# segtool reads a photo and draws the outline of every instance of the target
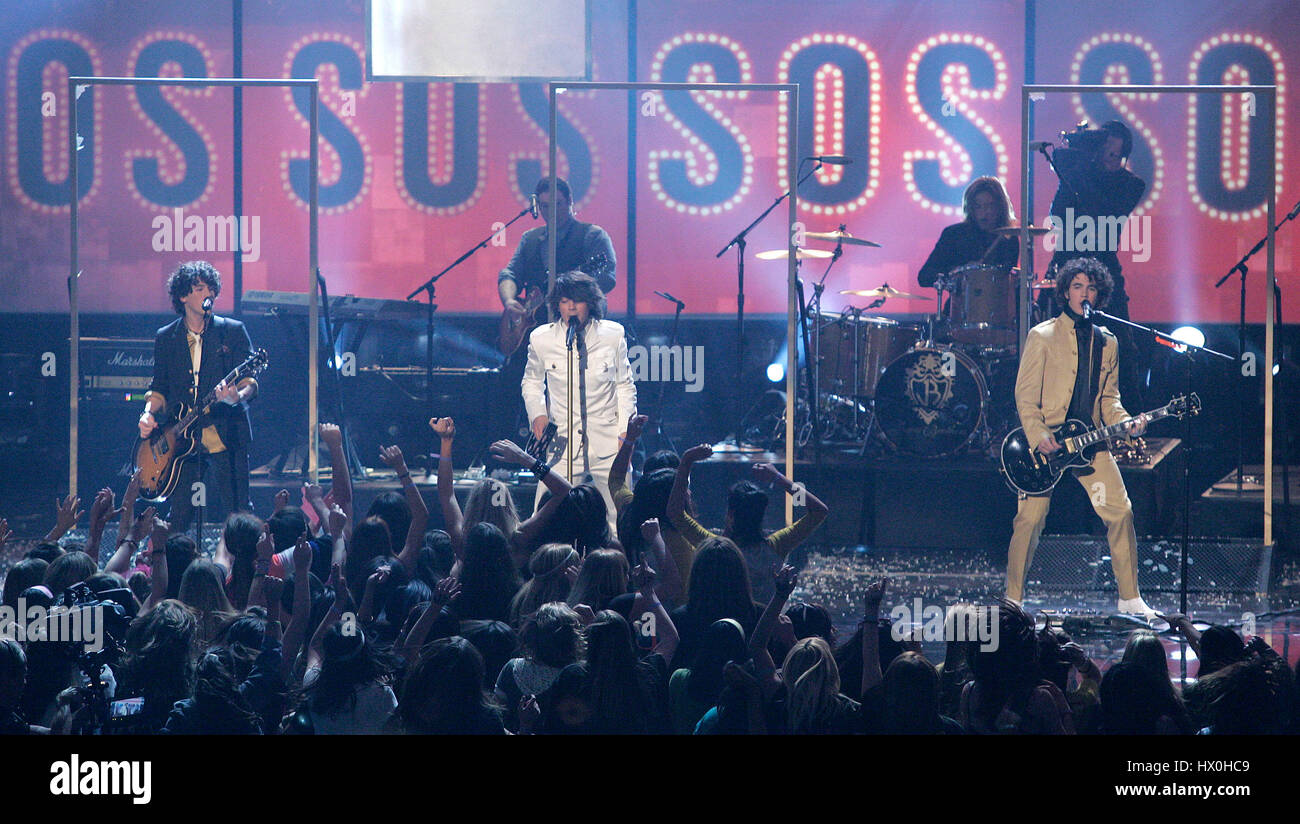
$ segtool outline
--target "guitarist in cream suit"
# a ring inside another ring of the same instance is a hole
[[[139,435],[145,439],[158,425],[167,423],[162,414],[167,405],[181,402],[191,407],[216,386],[218,399],[210,414],[195,423],[192,431],[201,436],[201,448],[182,467],[180,476],[172,496],[169,522],[173,532],[183,532],[193,517],[192,484],[203,479],[205,463],[212,467],[211,484],[227,512],[250,511],[248,454],[251,432],[247,404],[257,393],[257,381],[249,376],[234,386],[219,385],[223,378],[248,357],[253,346],[243,323],[211,314],[211,304],[222,289],[219,272],[207,261],[193,261],[182,264],[168,279],[167,285],[173,308],[180,317],[157,331],[155,338],[154,375],[139,422]]]
[[[629,421],[636,413],[636,394],[622,325],[603,318],[607,306],[595,279],[579,270],[560,274],[548,301],[558,320],[535,328],[529,338],[527,363],[522,381],[522,395],[533,435],[540,438],[551,421],[568,443],[552,468],[574,484],[593,482],[605,500],[608,522],[615,525],[615,509],[608,487],[608,476]],[[569,409],[569,338],[573,339],[573,427],[571,431]],[[573,456],[573,477],[567,476],[568,454]],[[538,499],[543,490],[539,483]]]
[[[1058,272],[1056,290],[1058,303],[1066,307],[1058,317],[1039,324],[1029,332],[1019,367],[1015,391],[1016,408],[1028,442],[1045,455],[1062,448],[1050,431],[1072,417],[1096,427],[1130,421],[1129,435],[1141,435],[1147,426],[1144,417],[1132,418],[1122,405],[1118,387],[1117,338],[1106,329],[1095,325],[1086,316],[1091,307],[1102,308],[1114,287],[1106,267],[1092,258],[1076,258],[1065,263]],[[1106,525],[1113,570],[1119,590],[1118,611],[1156,621],[1156,613],[1140,598],[1136,573],[1136,539],[1131,502],[1114,459],[1103,442],[1096,450],[1089,467],[1073,471],[1087,493],[1098,515]],[[1021,602],[1026,571],[1030,565],[1050,507],[1050,492],[1045,495],[1020,497],[1008,554],[1006,598]]]

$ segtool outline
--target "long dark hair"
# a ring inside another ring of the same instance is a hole
[[[207,733],[238,734],[260,734],[262,730],[260,718],[249,706],[240,691],[236,659],[230,648],[214,647],[208,650],[200,660],[196,669],[194,696],[194,706],[198,713],[200,731]]]
[[[1013,602],[1003,599],[998,600],[999,642],[995,650],[977,649],[971,662],[971,667],[975,682],[980,689],[980,707],[970,707],[971,715],[979,717],[992,727],[998,714],[1008,705],[1021,715],[1033,690],[1039,682],[1038,661],[1038,641],[1032,618]]]
[[[938,669],[920,654],[909,651],[898,656],[885,670],[883,680],[884,713],[883,718],[884,733],[892,734],[930,734],[938,732],[940,723],[939,712],[940,687]]]
[[[546,524],[542,527],[536,540],[536,546],[548,543],[567,543],[573,545],[582,556],[592,550],[608,546],[612,543],[608,522],[607,509],[604,499],[593,484],[583,483],[570,489]]]
[[[744,663],[748,656],[745,632],[739,622],[731,618],[723,618],[712,623],[706,631],[690,670],[687,692],[692,699],[702,703],[717,702],[725,684],[723,670],[728,661],[734,661],[738,664]]]
[[[728,512],[732,518],[728,535],[738,546],[752,546],[762,541],[764,537],[762,522],[769,500],[767,494],[756,484],[746,479],[733,484],[728,493]]]
[[[624,549],[630,565],[634,566],[640,564],[645,545],[641,532],[641,524],[650,519],[658,519],[661,529],[666,531],[673,529],[667,517],[667,502],[677,474],[675,469],[662,469],[642,476],[634,487],[632,500],[619,515],[617,523],[618,538]]]
[[[406,732],[425,734],[462,734],[484,730],[484,719],[501,719],[501,710],[484,687],[484,660],[476,648],[463,637],[455,636],[432,642],[424,648],[402,683],[397,712]]]
[[[715,537],[701,541],[691,567],[687,611],[695,627],[706,627],[723,618],[734,618],[743,626],[751,626],[754,619],[754,608],[747,570],[739,549],[733,541],[724,537]]]
[[[191,695],[194,679],[193,648],[198,629],[198,620],[193,610],[178,600],[165,599],[149,612],[136,618],[128,629],[125,642],[126,652],[119,673],[119,696],[142,696],[145,700],[145,713],[161,725],[174,703]]]
[[[323,643],[323,658],[318,679],[305,690],[311,710],[322,715],[339,715],[350,711],[355,707],[357,691],[366,684],[387,679],[395,669],[395,663],[388,654],[376,649],[371,640],[361,628],[355,628],[352,634],[345,634],[343,624],[334,624],[325,635]]]
[[[586,631],[587,649],[586,666],[589,674],[590,702],[605,731],[629,734],[649,733],[649,719],[644,709],[642,691],[637,672],[637,660],[631,628],[623,616],[613,610],[602,610]]]
[[[1154,734],[1159,731],[1158,722],[1161,717],[1167,717],[1182,734],[1190,734],[1191,730],[1185,710],[1173,694],[1167,674],[1161,677],[1137,663],[1121,661],[1111,666],[1102,679],[1100,687],[1102,733],[1111,734]]]
[[[461,579],[462,591],[454,606],[455,611],[461,619],[508,620],[510,603],[520,586],[516,569],[510,555],[508,540],[496,526],[486,522],[480,522],[469,531],[465,538],[465,556]]]

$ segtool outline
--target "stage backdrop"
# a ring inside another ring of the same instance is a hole
[[[959,219],[961,191],[975,175],[1000,175],[1019,199],[1019,86],[1030,74],[1035,82],[1275,83],[1280,87],[1277,168],[1280,217],[1300,194],[1294,175],[1300,131],[1287,69],[1300,65],[1300,21],[1292,3],[1207,0],[1174,4],[1036,2],[1029,31],[1024,3],[925,2],[725,3],[642,0],[635,13],[637,79],[802,83],[802,153],[850,155],[853,165],[824,169],[801,188],[803,223],[812,231],[840,225],[884,247],[851,250],[829,277],[828,307],[843,305],[836,291],[888,283],[907,290],[942,227]],[[398,299],[521,208],[545,164],[547,103],[544,86],[365,82],[363,3],[358,0],[244,2],[243,73],[250,77],[319,77],[322,82],[321,266],[334,293]],[[0,310],[66,312],[69,192],[65,79],[69,74],[227,76],[233,73],[231,9],[227,3],[95,2],[8,3],[0,30],[3,168],[0,190]],[[231,92],[94,88],[80,98],[83,310],[166,311],[160,279],[182,259],[211,257],[230,279],[233,145]],[[1035,136],[1049,139],[1081,118],[1127,120],[1136,134],[1132,166],[1149,183],[1124,262],[1135,318],[1162,321],[1235,320],[1237,291],[1210,286],[1264,230],[1266,103],[1166,95],[1147,100],[1107,96],[1049,99],[1036,104]],[[695,312],[734,312],[734,258],[712,255],[785,187],[780,124],[787,113],[775,98],[679,94],[635,100],[638,310],[664,311],[652,288],[676,294]],[[243,289],[305,290],[306,284],[306,96],[282,90],[244,92],[245,240]],[[608,91],[562,97],[561,172],[571,180],[580,215],[608,228],[623,264],[612,308],[626,310],[628,96]],[[442,311],[496,311],[495,280],[527,217],[439,285]],[[628,79],[628,10],[619,3],[593,3],[594,79]],[[753,252],[784,245],[783,221],[774,216],[750,237],[749,312],[782,311],[784,266],[753,261]],[[1296,227],[1279,235],[1278,269],[1288,321],[1300,310],[1295,284]],[[1036,158],[1035,214],[1041,223],[1052,194],[1051,172]],[[1252,266],[1250,319],[1263,320],[1262,255]],[[884,312],[925,311],[929,303],[891,303]],[[228,312],[234,291],[228,286],[217,307]]]

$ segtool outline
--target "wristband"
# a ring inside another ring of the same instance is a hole
[[[253,567],[255,574],[261,575],[265,576],[269,571],[271,563],[269,560],[256,559],[254,562]]]
[[[130,544],[134,547],[138,547],[139,540],[130,538],[119,538],[117,544],[119,547],[124,544]]]
[[[549,474],[551,467],[539,458],[532,467],[532,472],[535,476],[539,480]]]
[[[407,480],[411,478],[409,471],[408,472],[397,475],[397,480],[402,481]]]

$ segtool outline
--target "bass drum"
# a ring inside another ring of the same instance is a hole
[[[967,446],[983,428],[988,393],[985,379],[976,363],[964,353],[949,346],[916,348],[898,357],[888,365],[878,381],[875,400],[876,420],[885,439],[898,452],[923,457],[939,457],[953,455]]]

